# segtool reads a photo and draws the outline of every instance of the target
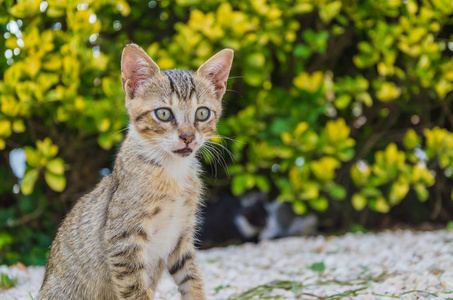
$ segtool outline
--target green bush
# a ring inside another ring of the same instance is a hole
[[[324,212],[326,226],[339,223],[345,225],[361,221],[365,226],[368,212],[391,213],[404,199],[412,210],[419,209],[418,201],[424,202],[432,219],[446,222],[452,215],[453,125],[453,63],[452,54],[453,4],[449,0],[414,1],[385,0],[339,1],[288,0],[280,1],[250,0],[196,0],[160,1],[90,0],[72,1],[0,0],[1,45],[6,59],[0,59],[0,146],[2,153],[0,160],[0,263],[10,263],[21,260],[29,264],[42,264],[57,225],[76,199],[99,180],[99,170],[111,165],[115,148],[125,135],[126,118],[120,80],[120,53],[125,44],[132,41],[142,46],[162,69],[181,67],[196,68],[214,53],[225,47],[235,48],[236,54],[229,84],[231,88],[225,97],[225,114],[212,141],[227,142],[226,136],[236,139],[226,144],[235,157],[234,161],[225,156],[227,170],[219,170],[216,180],[206,180],[216,191],[230,189],[237,196],[255,187],[276,195],[278,200],[291,202],[296,213],[311,211]],[[22,147],[26,152],[27,168],[18,192],[18,179],[13,175],[9,162],[9,151]]]

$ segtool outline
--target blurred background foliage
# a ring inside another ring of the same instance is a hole
[[[452,218],[453,128],[453,2],[449,0],[366,0],[362,1],[312,0],[207,0],[147,1],[129,0],[45,0],[0,0],[1,48],[0,71],[0,264],[21,261],[27,264],[44,264],[49,245],[62,218],[79,197],[91,189],[112,164],[116,148],[125,135],[127,120],[120,80],[120,57],[123,46],[132,41],[143,47],[162,69],[181,67],[195,69],[218,50],[229,46],[236,50],[228,91],[224,97],[225,113],[213,141],[224,142],[234,155],[234,161],[224,154],[226,168],[218,166],[214,179],[207,160],[208,199],[228,190],[238,196],[255,187],[269,194],[271,199],[291,202],[296,213],[317,212],[323,230],[346,230],[355,224],[368,228],[384,228],[401,221],[415,225],[425,221],[444,223]],[[26,170],[13,171],[11,164],[12,153],[26,161]]]

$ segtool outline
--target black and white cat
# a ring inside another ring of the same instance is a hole
[[[206,248],[244,242],[257,242],[264,240],[290,236],[300,236],[312,234],[316,228],[317,223],[317,219],[314,215],[302,216],[296,215],[293,211],[290,204],[275,201],[269,202],[266,194],[260,191],[250,191],[238,198],[230,194],[222,194],[214,201],[209,202],[201,209],[201,217],[205,220],[198,236],[200,241],[198,246],[202,248]]]

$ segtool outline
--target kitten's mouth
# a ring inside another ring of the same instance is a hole
[[[193,151],[191,148],[187,147],[177,150],[176,150],[172,152],[181,156],[181,157],[185,157],[190,155]]]

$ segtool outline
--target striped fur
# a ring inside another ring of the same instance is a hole
[[[177,70],[161,71],[142,49],[135,45],[129,45],[124,49],[122,61],[122,74],[123,86],[126,92],[126,105],[130,121],[128,134],[121,146],[111,175],[104,177],[94,190],[80,199],[63,222],[52,245],[43,284],[38,296],[39,300],[50,299],[152,299],[162,272],[167,271],[172,275],[184,300],[195,299],[206,299],[201,275],[197,268],[193,242],[196,225],[197,208],[203,187],[199,178],[200,166],[194,154],[214,131],[221,112],[221,95],[226,81],[225,70],[214,74],[212,70],[226,68],[228,76],[232,58],[232,50],[224,50],[213,57],[196,72]],[[166,122],[157,119],[155,111],[160,108],[171,109],[175,119]],[[208,120],[202,122],[195,119],[195,111],[202,106],[212,111]],[[188,155],[181,155],[179,149],[188,148],[194,151]],[[193,136],[189,142],[184,136]],[[218,80],[225,82],[219,85]]]

